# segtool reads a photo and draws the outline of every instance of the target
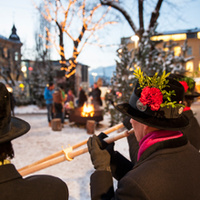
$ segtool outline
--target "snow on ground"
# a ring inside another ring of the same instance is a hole
[[[86,130],[84,126],[79,127],[75,125],[66,124],[61,131],[54,131],[48,126],[46,113],[46,109],[40,109],[36,106],[30,105],[32,106],[23,106],[15,108],[16,117],[23,119],[30,123],[31,129],[28,133],[12,141],[15,153],[15,157],[12,161],[15,165],[18,170],[23,167],[61,150],[69,145],[72,146],[89,138],[91,135],[87,134]],[[63,162],[33,173],[34,174],[46,174],[56,176],[60,178],[67,183],[69,190],[69,200],[86,200],[90,199],[90,191],[89,182],[91,173],[94,171],[90,159],[89,152],[84,154],[76,157],[71,161],[65,161]],[[115,142],[115,149],[119,150],[123,154],[128,158],[128,147],[127,142],[125,138]],[[110,116],[106,115],[100,125],[95,131],[95,134],[99,134],[100,132],[109,128],[109,117]],[[116,131],[110,135],[119,133]],[[115,186],[116,184],[115,180],[114,182]],[[67,118],[65,121],[68,122]]]

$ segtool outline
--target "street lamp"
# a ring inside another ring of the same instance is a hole
[[[26,74],[27,70],[27,67],[24,65],[21,66],[21,71],[23,72],[25,79],[27,76],[27,72]]]
[[[136,49],[138,45],[139,37],[137,35],[133,35],[131,38],[131,40],[135,43],[135,47]]]
[[[98,73],[93,72],[92,74],[94,81],[94,83],[97,75],[97,74]]]

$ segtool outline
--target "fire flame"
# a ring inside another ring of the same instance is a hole
[[[84,104],[83,109],[82,113],[81,111],[81,116],[84,117],[93,117],[94,115],[94,106],[90,104],[86,105],[88,104]]]

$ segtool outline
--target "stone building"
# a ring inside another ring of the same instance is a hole
[[[12,86],[13,86],[17,83],[15,82],[18,81],[22,80],[21,63],[21,48],[23,44],[22,44],[18,35],[17,34],[17,30],[15,26],[16,25],[13,25],[11,33],[11,35],[7,38],[1,35],[0,36],[0,80]]]

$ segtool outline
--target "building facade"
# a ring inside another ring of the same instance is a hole
[[[0,80],[12,86],[14,86],[16,81],[22,80],[23,75],[21,71],[21,48],[23,44],[22,44],[18,35],[17,34],[17,30],[15,26],[16,25],[13,25],[11,35],[7,38],[3,36],[0,35]]]
[[[183,55],[182,49],[181,48],[184,44],[184,43],[187,39],[187,44],[188,48],[186,52],[186,58],[189,57],[193,57],[193,59],[187,62],[185,66],[186,71],[187,71],[189,76],[196,77],[200,77],[200,28],[196,28],[194,29],[164,32],[160,34],[158,34],[152,37],[151,40],[155,41],[159,41],[161,40],[167,44],[171,41],[176,42],[177,46],[174,46],[174,55],[177,56]],[[124,42],[126,43],[129,50],[133,49],[133,48],[137,47],[139,39],[135,34],[134,36],[126,38],[122,38],[123,44]],[[159,43],[156,47],[159,48],[163,48],[163,43]]]

